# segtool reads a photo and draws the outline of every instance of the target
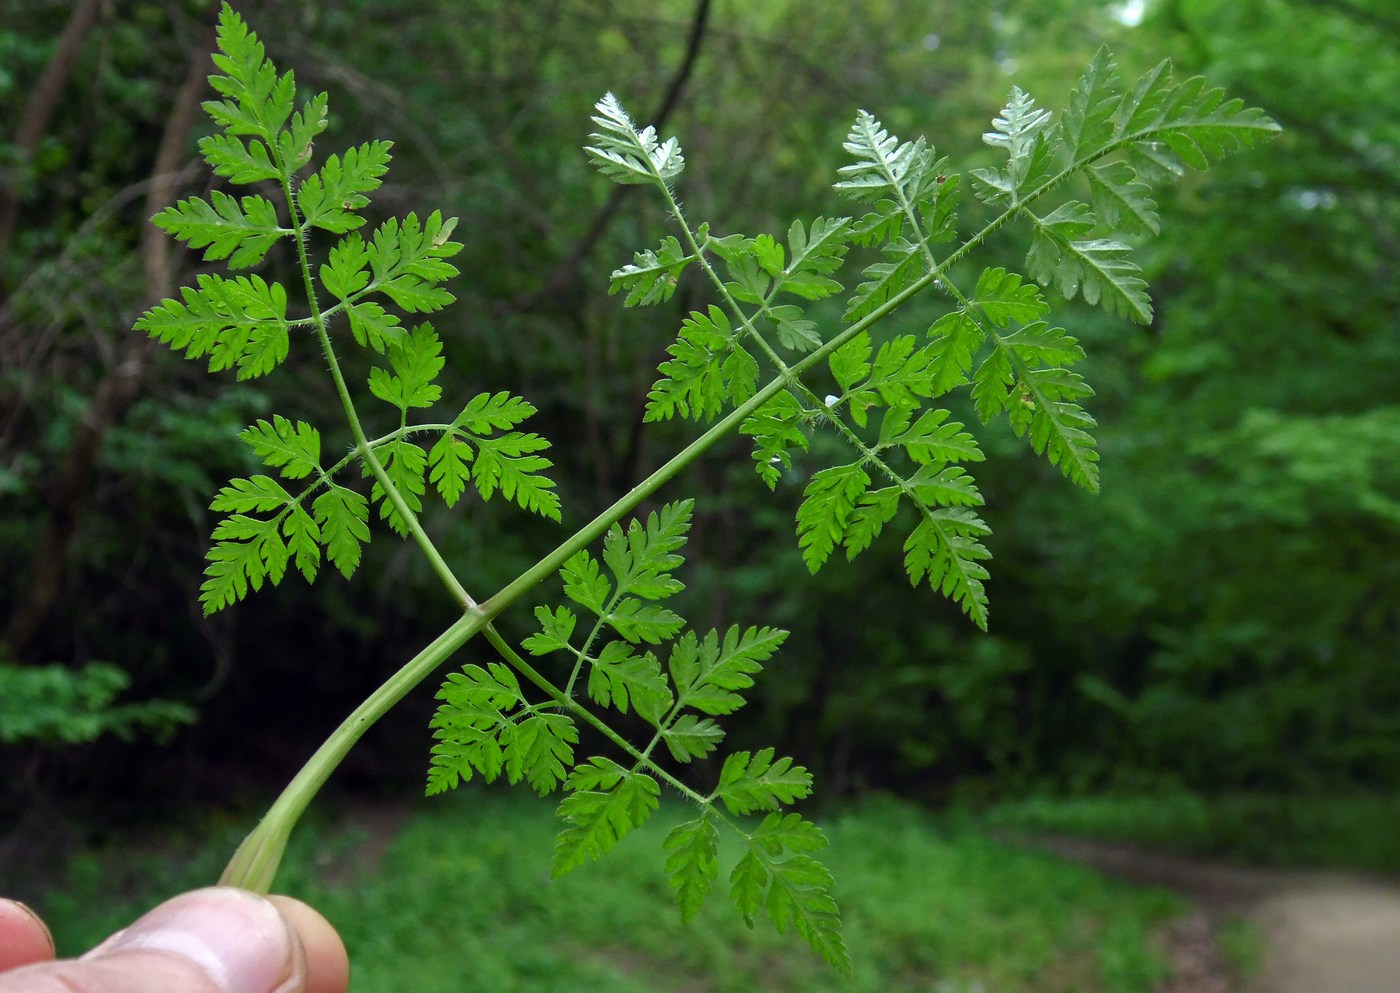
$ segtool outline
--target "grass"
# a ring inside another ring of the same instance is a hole
[[[1250,980],[1258,976],[1264,952],[1264,938],[1258,924],[1237,918],[1231,918],[1222,922],[1216,930],[1216,939],[1223,955],[1234,975]]]
[[[904,803],[873,801],[831,817],[823,823],[832,841],[827,860],[835,875],[857,971],[849,982],[818,962],[795,937],[777,935],[766,923],[748,931],[720,887],[691,926],[680,924],[661,866],[660,840],[685,810],[665,809],[602,862],[552,882],[548,874],[555,822],[547,806],[528,796],[472,791],[415,809],[375,866],[357,866],[357,846],[367,835],[352,819],[322,820],[298,838],[278,888],[310,899],[339,927],[353,953],[353,990],[380,993],[476,988],[537,993],[632,993],[648,990],[885,993],[919,990],[940,993],[1147,993],[1164,974],[1150,934],[1181,907],[1165,893],[1132,889],[1056,859],[1015,849],[964,828],[948,828]],[[68,883],[43,901],[65,952],[78,952],[160,897],[213,879],[242,826],[232,825],[201,847],[172,841],[160,855],[91,854],[75,862]]]
[[[1165,793],[1075,798],[1033,798],[996,805],[979,820],[996,828],[1087,837],[1134,843],[1187,854],[1220,857],[1243,862],[1288,866],[1316,866],[1400,873],[1400,795],[1348,795],[1328,797],[1249,794],[1207,798],[1195,793]]]

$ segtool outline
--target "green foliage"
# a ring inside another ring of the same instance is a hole
[[[130,676],[120,667],[104,662],[91,662],[77,670],[56,665],[28,666],[0,663],[0,744],[32,741],[50,744],[76,744],[89,742],[108,734],[127,740],[139,732],[165,738],[180,725],[194,722],[192,709],[177,702],[154,700],[132,703],[116,702],[130,684]]]
[[[474,789],[406,813],[372,862],[361,857],[369,839],[362,811],[321,810],[294,837],[282,883],[331,917],[352,952],[357,984],[386,993],[453,988],[466,960],[483,983],[548,993],[631,993],[682,986],[732,993],[760,989],[774,993],[928,993],[931,983],[1018,993],[1046,993],[1069,982],[1085,993],[1141,993],[1165,967],[1153,936],[1185,907],[1165,892],[1129,886],[1065,861],[946,826],[909,804],[884,801],[844,809],[822,821],[832,843],[826,851],[850,920],[854,977],[841,976],[769,929],[746,929],[741,917],[716,901],[682,925],[665,888],[652,885],[673,851],[661,846],[686,823],[684,805],[667,803],[620,846],[612,860],[550,879],[554,822],[531,798],[508,791]],[[221,822],[158,836],[155,853],[147,827],[143,845],[121,838],[67,860],[64,877],[25,897],[53,921],[60,955],[78,954],[169,893],[200,886],[219,868],[211,857],[209,837],[232,844],[236,834]],[[727,839],[718,839],[714,862],[727,866],[739,855]],[[917,871],[918,886],[891,866]]]
[[[574,761],[572,745],[578,742],[578,731],[570,718],[527,703],[511,668],[494,662],[486,671],[475,665],[450,675],[437,697],[445,701],[432,721],[439,744],[434,747],[427,792],[431,795],[456,787],[460,782],[470,781],[475,770],[489,783],[504,773],[512,784],[525,780],[542,796],[551,792],[563,781]]]
[[[364,436],[337,364],[333,369],[356,443],[352,454],[329,466],[322,463],[319,429],[277,414],[241,435],[262,462],[290,480],[308,480],[295,495],[267,476],[231,480],[210,507],[228,515],[215,529],[200,601],[211,614],[284,577],[291,562],[309,583],[316,578],[323,554],[347,579],[357,568],[370,533],[368,505],[378,502],[381,518],[400,534],[412,533],[430,481],[450,507],[471,483],[484,501],[497,493],[534,513],[557,520],[561,512],[539,435],[511,430],[535,411],[531,404],[505,393],[479,395],[449,424],[410,424],[409,411],[432,408],[441,397],[442,343],[431,323],[405,329],[401,319],[370,296],[377,294],[408,314],[438,310],[453,299],[439,284],[458,274],[448,260],[463,247],[450,239],[455,223],[435,212],[422,222],[413,214],[381,223],[367,242],[354,231],[365,222],[360,214],[388,168],[390,143],[377,140],[331,157],[291,193],[296,176],[311,160],[311,139],[325,127],[326,97],[317,94],[294,115],[292,74],[277,75],[259,41],[228,7],[220,19],[217,89],[226,99],[205,106],[227,133],[203,142],[201,148],[216,173],[239,185],[274,179],[284,188],[285,227],[273,203],[258,195],[239,202],[215,190],[211,204],[189,199],[158,215],[156,223],[180,240],[236,268],[259,262],[278,237],[295,235],[312,317],[288,321],[288,290],[257,275],[229,280],[210,275],[148,312],[135,326],[194,359],[208,355],[211,372],[237,367],[239,379],[265,375],[288,357],[291,330],[313,330],[330,357],[332,322],[342,313],[355,342],[384,356],[388,364],[370,369],[368,393],[398,410],[398,429],[372,441]],[[320,284],[337,303],[318,310],[304,234],[312,226],[342,235],[319,270]],[[356,467],[374,480],[368,500],[335,477]],[[408,439],[415,434],[438,435],[428,451]]]
[[[371,512],[422,549],[464,616],[362,707],[375,716],[479,630],[505,660],[462,668],[440,689],[427,791],[438,794],[480,776],[562,793],[554,875],[600,858],[657,811],[663,782],[696,806],[699,816],[668,836],[666,870],[683,917],[694,916],[718,878],[715,833],[723,826],[743,847],[727,878],[730,898],[750,925],[761,910],[780,932],[790,928],[836,969],[852,973],[828,870],[812,856],[827,844],[821,830],[786,808],[812,792],[809,771],[767,748],[728,755],[708,795],[682,781],[656,758],[660,744],[678,765],[710,756],[724,736],[714,718],[733,713],[787,633],[764,626],[695,633],[670,606],[693,505],[674,501],[623,527],[620,519],[733,430],[754,437],[758,473],[772,489],[786,474],[806,478],[795,526],[804,563],[816,573],[840,546],[853,559],[892,525],[901,529],[907,578],[944,593],[981,628],[989,622],[983,496],[966,466],[985,459],[979,442],[940,400],[965,387],[982,422],[1001,416],[1076,484],[1097,488],[1093,419],[1078,405],[1091,391],[1069,367],[1084,356],[1075,338],[1041,320],[1049,310],[1038,285],[1000,267],[985,268],[969,296],[952,282],[959,263],[997,229],[1019,219],[1031,228],[1027,270],[1036,281],[1128,317],[1150,318],[1144,285],[1115,224],[1136,234],[1155,218],[1145,184],[1270,133],[1273,122],[1193,80],[1175,84],[1162,66],[1126,90],[1105,54],[1085,72],[1062,124],[1018,88],[985,140],[1008,155],[1006,168],[974,171],[975,193],[998,214],[977,231],[959,231],[959,178],[923,138],[903,143],[865,110],[856,115],[835,189],[865,213],[789,224],[785,240],[692,227],[676,199],[685,161],[678,141],[637,125],[612,93],[598,102],[588,155],[606,178],[651,188],[665,203],[678,232],[612,275],[626,307],[666,302],[688,269],[709,282],[714,301],[685,319],[649,395],[645,419],[717,421],[695,441],[495,596],[478,604],[448,567],[420,519],[431,485],[450,508],[471,488],[555,521],[562,517],[543,437],[518,429],[536,407],[507,391],[477,394],[450,423],[416,418],[443,400],[444,342],[430,323],[407,324],[404,315],[436,312],[452,302],[455,218],[387,218],[362,237],[363,212],[389,166],[389,143],[376,140],[327,159],[312,173],[312,140],[326,127],[327,98],[315,94],[296,109],[294,80],[267,61],[261,44],[226,3],[220,19],[217,92],[206,108],[224,133],[201,146],[215,172],[233,184],[276,183],[280,203],[255,195],[182,201],[156,219],[174,237],[235,269],[258,264],[286,236],[302,278],[290,319],[288,288],[255,276],[207,277],[151,310],[136,326],[180,351],[245,378],[269,374],[298,342],[315,341],[340,401],[350,436],[347,455],[328,465],[319,427],[275,413],[240,436],[263,465],[278,472],[231,479],[210,505],[218,513],[201,600],[211,613],[296,570],[313,582],[324,556],[346,577],[355,571],[371,533]],[[564,670],[558,682],[515,651],[490,624],[499,611],[557,572],[570,605],[540,606],[524,651]],[[265,887],[295,812],[279,805],[232,862],[226,881]],[[876,326],[916,294],[937,287],[953,306],[926,334],[877,337]],[[843,305],[845,326],[824,328],[805,308],[844,292],[837,276],[853,244],[879,253]],[[828,431],[850,457],[812,468],[794,460],[816,430]],[[311,764],[323,777],[371,718],[352,717]],[[626,758],[575,757],[582,724],[594,728]],[[352,391],[336,352],[353,341],[371,370]],[[635,745],[599,714],[609,708],[640,721],[651,740]],[[1090,184],[1098,210],[1056,194],[1070,180]],[[331,236],[324,264],[313,264],[311,228]],[[376,438],[364,425],[387,410],[388,424]],[[383,404],[361,411],[361,391]],[[586,547],[602,536],[600,559]],[[738,818],[767,814],[752,828]]]
[[[1392,872],[1400,867],[1400,840],[1390,828],[1400,814],[1400,802],[1394,796],[1360,793],[1321,794],[1316,796],[1258,793],[1230,793],[1212,796],[1172,788],[1150,794],[1118,793],[1070,797],[1039,795],[997,804],[977,819],[997,830],[1084,837],[1142,845],[1185,854],[1270,865],[1343,867],[1376,872]]]
[[[693,918],[717,879],[717,826],[725,826],[742,840],[748,851],[729,873],[731,898],[750,924],[761,907],[781,932],[790,926],[824,958],[845,973],[852,967],[840,932],[830,873],[809,855],[826,844],[818,828],[795,813],[775,813],[810,794],[813,780],[807,770],[769,749],[733,753],[726,759],[713,792],[705,796],[679,781],[651,756],[661,742],[675,761],[683,764],[712,753],[724,736],[712,717],[734,713],[765,663],[785,641],[786,632],[768,628],[684,633],[685,619],[658,604],[684,589],[674,575],[690,524],[691,501],[669,504],[626,528],[614,524],[605,537],[602,566],[586,549],[575,554],[559,569],[566,597],[594,621],[582,631],[573,608],[536,607],[540,630],[522,643],[532,656],[563,654],[571,663],[563,691],[523,663],[517,665],[546,695],[543,703],[528,704],[510,668],[493,662],[489,673],[474,665],[451,675],[441,691],[427,792],[433,795],[470,780],[475,770],[490,782],[505,768],[513,779],[542,780],[550,790],[562,779],[565,793],[557,811],[564,825],[555,846],[553,873],[557,877],[603,855],[656,812],[662,781],[700,807],[700,816],[667,835],[667,873],[683,918]],[[627,766],[601,755],[574,766],[571,749],[536,749],[511,773],[508,745],[519,717],[506,716],[514,708],[526,721],[549,716],[573,729],[572,717],[545,713],[551,703],[598,727],[630,757]],[[638,749],[605,727],[572,694],[585,669],[588,699],[597,706],[635,713],[654,729],[649,745]],[[751,830],[733,818],[758,811],[775,811]],[[657,654],[642,645],[661,646],[670,641],[669,657],[664,672]]]

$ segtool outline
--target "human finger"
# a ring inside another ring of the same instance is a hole
[[[12,900],[0,898],[0,972],[35,963],[49,961],[55,957],[55,951],[52,936],[40,918],[24,904]]]
[[[252,893],[228,887],[215,887],[184,894],[155,908],[78,960],[30,965],[0,974],[0,993],[307,993],[307,958],[296,929],[274,904]]]
[[[306,958],[306,993],[346,993],[349,980],[349,964],[347,951],[341,938],[332,925],[316,910],[303,902],[287,896],[274,895],[267,898],[290,923],[298,936]]]

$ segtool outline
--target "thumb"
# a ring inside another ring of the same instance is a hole
[[[271,902],[246,891],[217,886],[184,894],[164,903],[78,960],[31,966],[0,975],[0,993],[268,993],[308,993],[308,952],[298,928],[304,926],[309,908],[295,904],[297,927]],[[324,929],[306,938],[324,944],[328,935],[343,961],[343,949],[325,921],[317,917]],[[318,981],[316,987],[327,992],[345,989],[343,978],[328,984]],[[323,948],[312,950],[318,965],[327,960]]]

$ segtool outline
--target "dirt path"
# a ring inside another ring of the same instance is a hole
[[[1400,993],[1400,882],[1324,870],[1291,870],[1241,867],[1143,851],[1132,847],[1076,840],[1046,840],[1038,846],[1132,881],[1169,887],[1189,897],[1203,910],[1204,922],[1216,925],[1231,918],[1245,918],[1260,926],[1263,942],[1259,972],[1241,993]],[[1227,993],[1218,969],[1206,962],[1195,985],[1177,985],[1172,993]]]

